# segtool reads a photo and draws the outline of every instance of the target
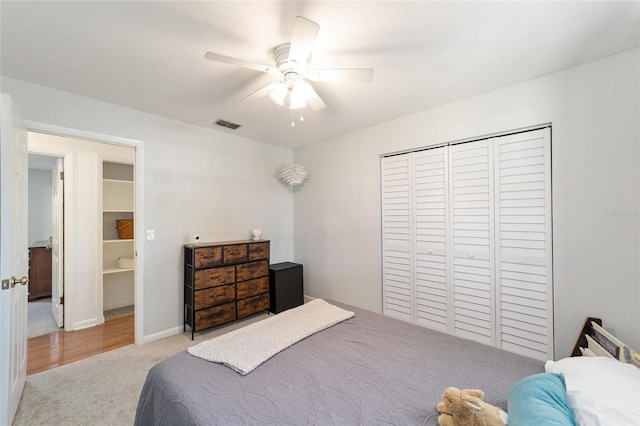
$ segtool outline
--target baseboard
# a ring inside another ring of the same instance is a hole
[[[103,305],[103,311],[107,311],[121,308],[129,306],[134,306],[134,303],[133,303],[129,301],[119,301],[121,302],[112,303],[107,305]]]
[[[104,318],[101,314],[101,318],[93,318],[76,322],[73,323],[68,330],[65,326],[65,331],[75,331],[95,326],[104,323]],[[66,324],[66,318],[65,321]]]
[[[183,326],[182,325],[172,328],[157,333],[151,334],[153,335],[144,336],[142,344],[151,343],[151,342],[175,335],[183,333]]]

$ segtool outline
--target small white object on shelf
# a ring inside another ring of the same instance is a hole
[[[132,254],[131,256],[127,256],[119,257],[118,262],[118,267],[122,269],[129,269],[134,267],[134,257]]]
[[[252,232],[252,240],[256,241],[260,239],[261,237],[261,230],[259,229],[253,229]]]

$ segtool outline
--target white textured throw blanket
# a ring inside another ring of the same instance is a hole
[[[303,339],[332,326],[353,317],[355,314],[330,304],[321,299],[316,299],[297,307],[199,344],[189,348],[188,353],[206,360],[223,364],[245,376],[273,356]]]

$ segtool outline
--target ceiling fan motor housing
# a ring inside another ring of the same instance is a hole
[[[286,43],[276,47],[273,51],[274,56],[277,68],[284,76],[284,81],[289,88],[297,79],[305,78],[308,74],[310,69],[309,64],[311,57],[310,53],[304,62],[304,63],[294,60],[289,60],[291,43]]]

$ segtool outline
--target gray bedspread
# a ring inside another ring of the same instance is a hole
[[[150,370],[139,399],[135,425],[295,425],[302,424],[325,425],[436,425],[438,415],[436,406],[445,387],[478,388],[485,391],[485,400],[506,410],[506,402],[510,389],[523,377],[544,371],[544,363],[346,305],[335,304],[356,313],[355,317],[309,337],[273,357],[245,377],[223,365],[209,362],[191,355],[184,351],[162,361]]]

